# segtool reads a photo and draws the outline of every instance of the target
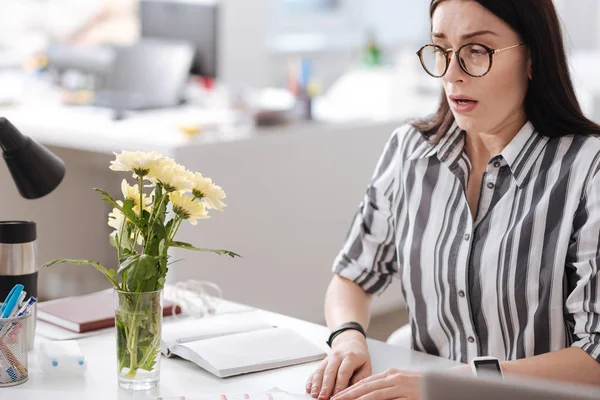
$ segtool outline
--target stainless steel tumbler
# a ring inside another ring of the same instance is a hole
[[[0,221],[0,303],[6,297],[14,285],[19,283],[23,285],[28,297],[33,296],[37,297],[38,266],[37,263],[37,239],[36,226],[35,222],[27,221]],[[34,317],[28,325],[28,347],[33,348],[33,339],[35,331],[35,317],[37,307],[33,308]]]

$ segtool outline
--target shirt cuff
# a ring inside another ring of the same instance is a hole
[[[342,262],[334,265],[333,272],[359,285],[366,293],[376,295],[381,295],[387,288],[393,279],[394,274],[386,274],[363,268],[355,264]]]
[[[591,334],[587,337],[577,341],[572,344],[572,347],[577,347],[582,349],[597,361],[600,362],[600,334],[595,333]]]

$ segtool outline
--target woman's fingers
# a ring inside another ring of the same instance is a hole
[[[399,392],[398,388],[394,386],[384,388],[380,389],[368,393],[360,397],[359,396],[359,400],[389,400],[401,398],[407,398],[403,396],[399,396]]]
[[[319,366],[312,375],[307,383],[306,388],[307,393],[311,394],[312,397],[317,397],[321,386],[325,369],[328,363],[328,359],[324,359]]]
[[[337,380],[338,372],[342,363],[342,357],[334,355],[332,355],[329,359],[327,366],[325,369],[321,386],[318,396],[319,400],[329,399],[332,393]],[[315,396],[311,392],[311,395]],[[344,361],[348,359],[347,357]]]
[[[349,356],[344,359],[341,364],[338,371],[336,380],[335,387],[332,394],[335,395],[339,393],[348,387],[351,380],[355,372],[361,368],[360,362],[356,356]]]
[[[390,380],[386,378],[385,373],[373,376],[362,381],[358,384],[354,385],[334,396],[333,400],[345,400],[356,399],[367,394],[377,390],[387,388],[394,385]]]
[[[351,386],[368,378],[371,377],[372,373],[372,368],[369,362],[368,364],[363,365],[359,370],[355,371],[355,373],[351,378],[348,386]]]

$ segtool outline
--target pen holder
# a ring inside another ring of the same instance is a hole
[[[19,317],[8,318],[0,319],[0,387],[11,386],[26,382],[28,378],[28,327],[33,321],[31,312],[29,314]]]

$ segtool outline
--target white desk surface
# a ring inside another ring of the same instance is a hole
[[[207,108],[191,105],[174,108],[143,111],[128,114],[126,118],[116,121],[112,119],[113,111],[108,109],[88,106],[65,106],[59,103],[50,101],[17,106],[0,107],[0,115],[6,117],[23,133],[36,139],[42,144],[72,149],[102,153],[110,153],[125,150],[150,151],[155,150],[168,155],[180,148],[218,142],[242,140],[264,135],[271,135],[275,133],[316,133],[321,134],[329,130],[362,127],[367,131],[372,127],[396,121],[399,123],[409,118],[422,117],[434,111],[438,98],[423,97],[425,98],[407,98],[398,104],[398,111],[393,117],[364,119],[348,116],[347,120],[296,122],[265,128],[256,128],[248,123],[238,122],[239,116],[234,111],[224,108]],[[181,125],[201,127],[203,133],[196,135],[187,135],[180,130]]]
[[[188,396],[188,398],[203,398],[228,393],[232,394],[264,392],[275,387],[291,393],[302,394],[309,375],[319,363],[310,363],[223,379],[214,376],[190,362],[181,359],[161,357],[161,382],[156,389],[145,392],[133,392],[119,389],[116,372],[115,338],[112,332],[107,334],[80,339],[79,342],[89,367],[83,376],[67,378],[63,377],[55,377],[43,374],[37,365],[37,355],[31,352],[29,356],[29,380],[21,385],[0,389],[0,400],[28,400],[32,399],[55,400],[101,400],[112,399],[127,400],[132,399],[155,400],[159,396]],[[443,369],[457,365],[453,361],[389,345],[379,341],[368,339],[375,374],[390,368],[416,369],[420,370]],[[327,350],[325,342],[328,332],[327,327],[261,310],[249,311],[277,325],[293,328],[313,342]]]
[[[23,133],[46,145],[78,150],[102,153],[118,152],[122,150],[139,151],[158,151],[166,155],[171,154],[181,148],[221,142],[245,140],[266,135],[298,133],[321,133],[333,129],[344,129],[349,127],[364,126],[366,131],[372,126],[385,123],[381,121],[359,120],[350,120],[346,122],[299,122],[264,128],[256,128],[250,125],[236,124],[236,115],[229,109],[206,109],[190,106],[168,109],[144,111],[133,113],[121,120],[112,120],[112,110],[90,107],[68,107],[50,103],[23,107],[0,107],[0,115],[5,117]],[[199,126],[203,133],[196,135],[184,134],[179,127],[183,125]]]

